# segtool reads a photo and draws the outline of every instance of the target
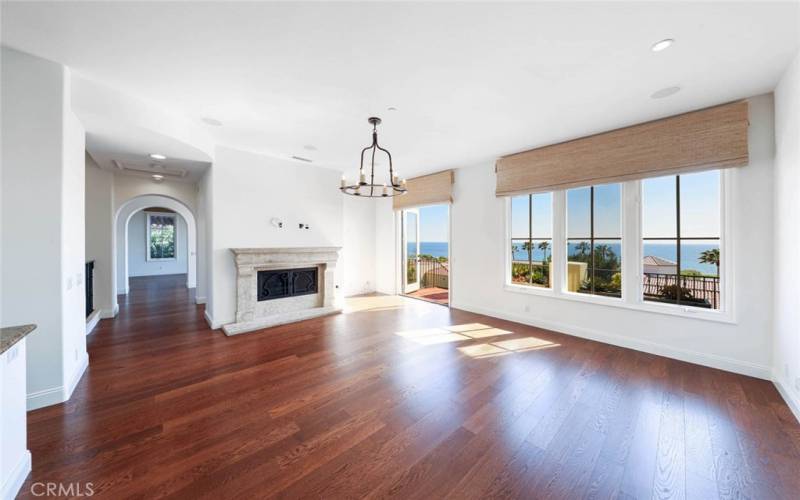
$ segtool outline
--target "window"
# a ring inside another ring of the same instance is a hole
[[[552,264],[552,210],[553,204],[552,193],[542,193],[514,197],[511,201],[511,283],[547,288],[551,288]]]
[[[699,173],[642,180],[642,210],[643,300],[712,309],[720,309],[720,237],[721,215],[720,206],[721,178],[719,170]]]
[[[621,297],[621,253],[622,240],[621,217],[621,184],[609,184],[567,190],[567,259],[566,290],[572,292],[617,297]]]
[[[147,243],[148,247],[147,256],[147,261],[158,260],[172,260],[176,258],[176,214],[154,213],[147,213]]]

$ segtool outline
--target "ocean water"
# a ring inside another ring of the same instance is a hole
[[[718,248],[718,246],[708,243],[683,243],[681,251],[681,269],[692,269],[708,275],[716,275],[716,265],[699,263],[699,259],[702,252],[711,248]],[[673,261],[677,261],[676,244],[646,243],[643,249],[643,256],[654,256]],[[448,257],[448,242],[420,242],[420,253],[437,257]],[[544,251],[537,248],[534,242],[533,260],[542,261],[545,256]],[[514,260],[528,260],[527,251],[522,250],[521,246],[514,254]],[[621,248],[619,243],[607,243],[617,255],[621,255]],[[577,243],[570,243],[568,250],[571,253],[575,252]],[[413,254],[414,244],[409,244],[409,254]],[[552,254],[552,247],[546,251],[548,256]]]
[[[683,243],[681,249],[681,266],[682,270],[692,269],[708,275],[717,275],[716,265],[700,263],[699,259],[702,252],[712,248],[718,248],[718,245],[707,243]],[[643,256],[655,256],[675,262],[677,261],[676,244],[645,243],[643,249]],[[545,257],[544,251],[538,248],[535,241],[532,258],[535,261],[542,261]],[[528,253],[521,248],[521,242],[518,249],[514,254],[514,260],[528,260]],[[621,256],[621,247],[619,243],[606,243],[617,256]],[[568,243],[568,254],[577,253],[576,249],[577,243]],[[552,255],[552,249],[547,249],[547,256]]]
[[[424,242],[420,242],[420,254],[429,255],[436,257],[448,257],[448,242]],[[410,243],[408,245],[408,254],[410,255],[414,253],[414,244]]]

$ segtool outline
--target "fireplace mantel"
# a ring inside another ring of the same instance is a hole
[[[223,331],[228,335],[238,334],[340,312],[340,308],[335,305],[335,269],[341,247],[292,247],[288,248],[231,248],[237,272],[237,299],[236,322],[223,326]],[[264,301],[258,301],[257,284],[258,271],[266,270],[318,267],[318,287],[316,293]]]

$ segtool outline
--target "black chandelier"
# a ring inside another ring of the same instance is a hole
[[[405,179],[399,179],[393,168],[391,155],[389,151],[379,146],[377,138],[377,125],[381,123],[381,119],[377,117],[369,117],[368,122],[373,125],[372,140],[372,144],[364,148],[361,153],[361,159],[359,173],[359,179],[357,183],[349,185],[344,175],[342,176],[340,189],[342,193],[355,196],[368,197],[391,197],[405,194],[407,190]],[[382,151],[388,156],[389,164],[389,183],[376,183],[375,176],[375,155],[378,150]],[[369,182],[367,182],[366,173],[364,169],[364,154],[371,149],[370,173]]]

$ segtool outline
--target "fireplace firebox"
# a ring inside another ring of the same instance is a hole
[[[316,294],[318,290],[318,267],[310,267],[312,268],[268,270],[261,270],[257,272],[257,301],[263,301],[305,295]]]

